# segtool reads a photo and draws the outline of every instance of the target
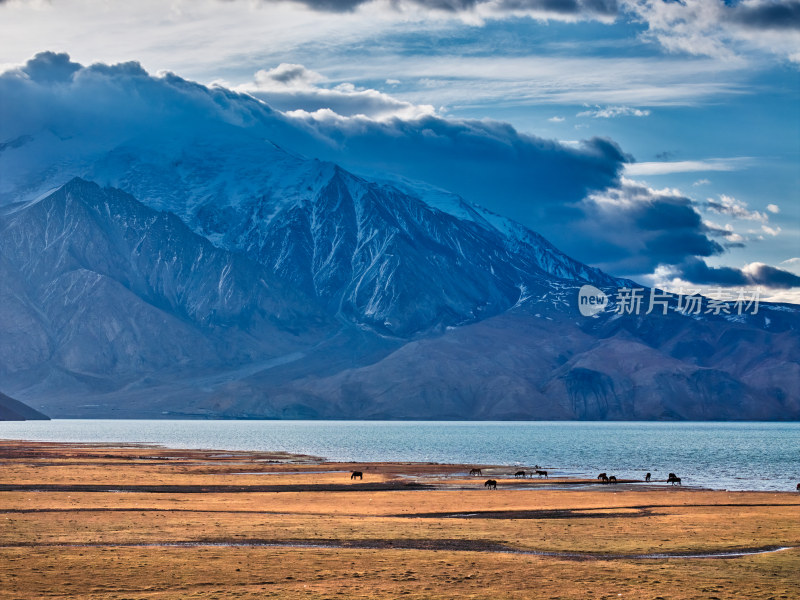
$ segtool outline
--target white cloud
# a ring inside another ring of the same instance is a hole
[[[762,286],[749,284],[743,285],[724,286],[717,284],[712,286],[696,284],[674,275],[674,271],[668,267],[660,267],[654,274],[647,278],[652,286],[672,293],[689,295],[698,294],[708,298],[716,298],[722,300],[731,300],[732,293],[734,302],[741,291],[744,296],[744,300],[748,301],[757,296],[759,302],[776,302],[796,304],[800,304],[800,289],[796,288],[784,289],[772,289]]]
[[[707,209],[720,214],[725,214],[738,219],[753,221],[759,221],[765,224],[768,220],[768,215],[762,212],[749,210],[746,202],[738,200],[731,196],[723,194],[716,199],[708,198],[704,205]],[[769,229],[762,226],[763,230]]]
[[[734,158],[714,158],[702,160],[672,161],[643,162],[626,165],[625,170],[626,175],[634,176],[653,175],[662,175],[678,173],[713,171],[735,171],[746,167],[751,159],[747,157],[736,157]],[[697,181],[694,185],[701,185],[709,182],[705,179]]]
[[[404,82],[403,98],[412,102],[428,102],[435,96],[437,102],[464,107],[472,107],[491,104],[494,108],[546,103],[559,104],[613,106],[639,105],[649,107],[694,105],[723,95],[740,94],[745,90],[744,84],[736,82],[745,64],[741,61],[720,62],[712,59],[681,60],[676,58],[640,57],[574,57],[539,54],[524,56],[472,56],[435,54],[427,56],[405,56],[401,58],[375,53],[368,63],[355,65],[340,60],[314,64],[315,68],[332,79],[355,81],[360,79],[381,80],[389,73]]]
[[[643,110],[634,108],[627,106],[607,106],[603,108],[597,106],[593,109],[580,112],[575,116],[581,117],[604,118],[613,118],[623,116],[629,116],[642,117],[651,115],[650,110]]]
[[[780,234],[781,230],[782,231],[780,227],[777,227],[773,228],[766,225],[762,225],[761,229],[766,233],[769,235],[774,237]]]
[[[727,235],[726,234],[725,239],[730,243],[742,243],[744,242],[746,238],[745,238],[741,235],[737,233],[731,233]]]
[[[414,119],[427,115],[432,115],[437,112],[432,105],[417,105],[397,99],[387,94],[374,89],[361,89],[349,82],[342,82],[330,88],[321,86],[327,81],[324,76],[299,64],[282,63],[275,68],[257,71],[253,82],[234,88],[238,91],[247,93],[267,103],[272,107],[296,118],[330,119],[335,116],[344,117],[362,117],[379,120],[391,118]]]
[[[790,289],[788,290],[771,290],[765,293],[760,296],[760,301],[766,302],[783,303],[795,304],[800,305],[800,290],[796,289]]]
[[[703,225],[709,230],[709,235],[722,237],[727,242],[728,248],[732,245],[742,245],[749,239],[734,231],[733,225],[729,223],[722,225],[713,222],[703,218]]]
[[[783,2],[772,0],[746,0],[736,3],[730,3],[723,0],[683,0],[671,2],[656,0],[621,0],[623,5],[630,13],[638,16],[648,27],[645,37],[656,41],[669,51],[716,57],[728,61],[738,55],[755,52],[765,52],[781,56],[790,61],[799,62],[800,37],[796,24],[791,22],[791,14],[795,5],[791,2]]]
[[[564,122],[565,120],[565,118],[560,116],[554,116],[550,118],[549,117],[548,121],[556,123]]]
[[[785,260],[780,263],[781,265],[785,265],[786,269],[797,274],[800,274],[800,257],[794,257],[789,259]]]
[[[766,208],[768,211],[774,214],[779,214],[780,210],[779,206],[775,204],[768,204]]]
[[[709,179],[705,178],[704,178],[694,182],[691,186],[696,187],[704,185],[707,185],[711,183]]]
[[[377,81],[404,82],[400,99],[414,105],[479,106],[507,107],[543,103],[610,106],[660,106],[693,105],[723,95],[738,94],[747,89],[743,71],[749,65],[743,60],[726,61],[649,56],[635,57],[560,56],[541,51],[525,56],[498,57],[488,41],[483,49],[478,35],[471,42],[479,51],[464,54],[458,47],[449,55],[441,49],[429,55],[396,52],[396,43],[372,45],[383,36],[402,38],[407,33],[446,34],[461,25],[462,16],[469,13],[483,20],[482,9],[501,15],[500,5],[511,6],[514,2],[497,0],[480,3],[473,11],[433,11],[405,4],[399,12],[389,0],[374,3],[353,12],[335,13],[316,12],[294,2],[195,0],[143,0],[127,3],[96,3],[79,0],[33,3],[0,1],[0,37],[3,41],[0,62],[19,63],[45,49],[68,49],[74,58],[86,64],[100,60],[109,63],[138,60],[151,72],[170,70],[192,79],[207,82],[224,79],[235,85],[247,81],[261,65],[303,61],[327,81],[346,81],[363,88],[375,87]],[[540,6],[609,6],[593,14],[611,15],[615,2],[564,2],[539,2]],[[504,18],[519,18],[516,11],[504,10]],[[466,0],[451,5],[470,7]],[[534,6],[536,2],[519,2],[520,6]],[[565,14],[567,20],[579,17]]]

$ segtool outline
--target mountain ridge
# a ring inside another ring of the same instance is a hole
[[[174,215],[149,208],[130,195],[75,178],[45,198],[0,210],[0,264],[13,312],[0,319],[2,325],[29,324],[29,331],[3,333],[16,347],[0,344],[0,368],[20,398],[37,400],[56,416],[279,418],[608,419],[800,419],[796,384],[800,379],[797,310],[763,304],[759,315],[684,316],[672,309],[665,315],[629,315],[606,311],[593,318],[581,317],[577,305],[578,290],[585,282],[607,287],[628,283],[557,255],[556,267],[571,266],[573,279],[560,279],[541,268],[540,257],[557,251],[546,243],[538,256],[523,231],[488,229],[473,217],[461,220],[401,191],[332,169],[329,179],[271,213],[270,227],[256,253],[245,243],[237,253],[213,245]],[[219,287],[224,271],[233,272],[226,293]],[[130,323],[119,317],[120,307],[134,317]],[[54,310],[63,305],[71,307],[67,316]],[[367,301],[358,300],[366,279]],[[250,210],[241,222],[255,218]]]
[[[27,405],[0,392],[0,421],[14,421],[37,420],[50,420],[49,417]]]

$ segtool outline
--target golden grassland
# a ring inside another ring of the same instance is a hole
[[[140,446],[95,446],[0,441],[0,598],[287,598],[439,598],[677,598],[800,598],[800,494],[691,490],[659,484],[606,485],[562,479],[514,479],[507,468],[484,466],[484,477],[467,477],[470,465],[383,463],[360,465],[329,463],[313,457],[279,454],[173,450]],[[777,552],[726,558],[699,558],[680,555],[790,547]],[[482,488],[487,476],[498,480],[497,492]],[[350,480],[352,469],[364,471],[364,480]],[[651,554],[672,555],[659,558],[642,558]]]

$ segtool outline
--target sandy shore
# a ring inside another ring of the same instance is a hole
[[[622,482],[613,486],[585,480],[512,477],[516,468],[481,465],[482,476],[468,476],[471,465],[392,463],[351,464],[327,462],[317,457],[267,453],[177,450],[135,445],[110,446],[0,441],[0,598],[444,598],[798,598],[797,575],[800,570],[800,493],[698,491],[659,483]],[[490,477],[498,482],[498,490],[486,490],[482,484]],[[363,471],[363,479],[350,480],[353,470]]]

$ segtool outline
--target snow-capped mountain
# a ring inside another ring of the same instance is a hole
[[[538,235],[499,216],[440,192],[399,187],[358,177],[333,164],[298,157],[264,140],[243,139],[238,134],[232,143],[227,130],[200,140],[193,136],[178,145],[174,136],[167,145],[148,138],[130,141],[95,159],[93,164],[61,165],[44,188],[57,183],[57,177],[81,176],[123,189],[152,209],[177,215],[187,226],[222,249],[244,255],[328,305],[331,313],[390,335],[403,336],[473,322],[511,308],[528,295],[558,294],[564,282],[590,282],[603,287],[616,287],[620,281],[567,257]]]
[[[758,314],[679,314],[672,298],[668,314],[619,314],[606,310],[589,319],[578,312],[578,289],[588,283],[612,296],[617,288],[634,285],[571,259],[534,232],[456,196],[419,182],[366,177],[283,148],[283,141],[311,135],[298,126],[293,130],[256,99],[175,79],[167,91],[138,70],[131,77],[149,101],[99,123],[55,115],[44,126],[27,129],[13,122],[0,152],[0,388],[52,416],[145,416],[178,415],[244,417],[705,419],[720,418],[800,418],[800,318],[795,307],[763,304]]]
[[[466,203],[447,213],[389,185],[368,182],[331,165],[313,163],[316,186],[305,186],[306,194],[275,207],[262,200],[266,223],[247,210],[234,224],[255,226],[219,247],[192,231],[174,213],[154,211],[126,193],[75,178],[43,198],[5,207],[0,213],[0,266],[3,272],[0,367],[7,389],[55,415],[309,417],[570,418],[767,418],[795,414],[800,410],[793,386],[800,376],[795,311],[781,307],[762,307],[761,316],[732,320],[719,317],[600,315],[592,320],[577,315],[577,290],[584,282],[606,287],[625,283],[569,259],[532,232],[501,220],[502,231],[488,220],[498,218]]]

